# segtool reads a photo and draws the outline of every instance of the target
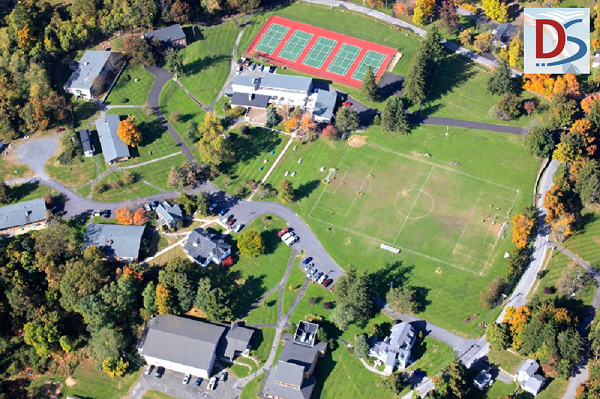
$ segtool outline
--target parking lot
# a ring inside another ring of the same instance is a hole
[[[162,392],[178,399],[199,398],[197,397],[210,398],[238,398],[241,392],[233,386],[237,379],[229,372],[228,377],[224,382],[217,381],[215,389],[211,391],[206,390],[209,383],[208,379],[203,379],[202,383],[197,388],[194,384],[197,378],[193,376],[188,384],[183,384],[184,374],[168,370],[167,369],[161,379],[155,377],[156,368],[155,367],[149,375],[142,374],[132,392],[131,397],[140,399],[145,391],[154,390]],[[224,369],[218,362],[213,370],[218,379],[222,373],[215,371]]]

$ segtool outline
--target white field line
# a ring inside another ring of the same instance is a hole
[[[424,182],[419,190],[419,191],[409,211],[406,215],[405,219],[395,239],[394,244],[398,240],[399,236],[401,233],[412,212],[413,209],[421,195],[421,193],[426,185],[432,173],[435,168],[435,166],[433,166]]]
[[[287,143],[282,151],[273,163],[263,178],[260,183],[264,184],[283,156],[287,151],[293,140],[291,136],[290,137]],[[250,201],[255,194],[257,190],[257,188],[253,190],[253,191],[247,200]]]
[[[458,246],[459,245],[462,238],[469,225],[470,221],[477,206],[480,200],[482,195],[485,192],[481,191],[479,196],[473,209],[468,219],[464,229],[462,229],[462,232],[452,252],[455,253]]]
[[[369,176],[373,173],[371,173],[378,161],[377,157],[376,160],[371,167],[360,188],[358,192],[362,192],[364,185],[370,180]],[[344,217],[347,217],[359,195],[357,193],[349,207]]]

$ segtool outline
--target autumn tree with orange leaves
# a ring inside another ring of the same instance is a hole
[[[522,306],[516,309],[510,305],[506,310],[503,322],[508,324],[512,337],[512,346],[515,350],[519,350],[523,342],[523,332],[530,318],[531,314],[530,308],[526,306]]]
[[[133,115],[127,119],[120,122],[117,132],[118,135],[125,144],[131,146],[136,146],[140,144],[142,140],[142,135],[139,129],[135,124],[135,119]]]
[[[514,224],[513,233],[513,237],[512,242],[516,243],[517,248],[522,248],[526,247],[529,241],[529,238],[535,224],[535,218],[528,218],[524,213],[520,213],[515,215],[512,220]]]
[[[584,148],[588,156],[593,156],[597,149],[596,138],[597,140],[597,129],[591,121],[586,119],[582,119],[575,121],[571,128],[571,133],[580,135],[583,140]]]
[[[121,225],[144,225],[148,220],[147,213],[144,208],[139,208],[136,210],[132,210],[126,207],[115,210],[117,219]]]
[[[541,95],[551,100],[557,93],[563,93],[569,96],[575,96],[580,94],[579,85],[575,75],[571,74],[559,75],[555,78],[549,74],[525,74],[523,88]]]
[[[284,121],[284,129],[285,127],[286,132],[290,132],[297,128],[299,123],[297,118],[294,116],[295,117],[290,117],[288,120]]]

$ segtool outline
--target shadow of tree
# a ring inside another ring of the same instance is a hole
[[[314,374],[316,378],[316,382],[313,397],[317,398],[321,397],[321,393],[322,393],[325,382],[332,374],[337,364],[337,363],[333,358],[332,352],[339,346],[339,342],[335,341],[333,343],[334,349],[329,348],[324,357],[318,360],[318,364],[315,370]],[[342,348],[339,350],[347,350]]]
[[[15,186],[11,186],[10,190],[10,194],[12,202],[14,203],[18,202],[27,196],[32,193],[37,189],[38,185],[34,183],[25,183],[20,185]]]
[[[242,164],[257,158],[264,151],[274,150],[282,141],[281,135],[271,131],[257,127],[251,127],[249,136],[245,137],[237,133],[230,133],[230,140],[232,148],[235,153],[235,162],[223,163],[220,167],[221,172],[231,176],[237,173],[237,167]]]
[[[186,36],[188,46],[189,45],[200,40],[204,40],[205,38],[202,31],[198,26],[195,25],[187,27],[184,27],[183,30]]]
[[[184,68],[187,75],[194,75],[199,73],[203,70],[220,61],[225,60],[229,60],[230,56],[220,54],[222,55],[217,55],[211,56],[213,55],[203,57],[195,60],[190,63],[185,64]]]
[[[320,186],[320,180],[313,180],[311,181],[310,181],[300,185],[296,190],[295,188],[295,197],[296,201],[299,201],[305,198],[306,198],[315,190]]]
[[[271,229],[269,230],[265,230],[260,233],[265,247],[265,255],[273,254],[277,248],[281,243],[281,241],[277,235],[278,231],[279,230]]]
[[[393,263],[389,263],[384,267],[375,272],[370,274],[370,277],[374,293],[384,299],[390,288],[392,282],[395,287],[407,285],[411,276],[414,266],[403,266],[403,261],[398,261]]]

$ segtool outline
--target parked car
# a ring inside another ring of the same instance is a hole
[[[219,380],[222,382],[226,380],[228,376],[228,374],[226,371],[222,373]]]
[[[161,378],[163,375],[165,371],[164,367],[160,366],[159,366],[155,374],[155,378]]]
[[[196,381],[195,382],[195,386],[197,387],[201,385],[199,384],[201,384],[203,380],[202,377],[198,377]]]
[[[217,379],[216,377],[212,377],[209,382],[208,387],[207,385],[207,390],[214,390],[216,385]]]
[[[250,59],[246,59],[244,62],[244,66],[249,67],[251,63]]]
[[[231,219],[227,221],[226,225],[229,227],[231,227],[236,221],[236,219]]]
[[[289,232],[285,234],[281,237],[281,238],[287,246],[290,246],[294,244],[298,239],[298,238],[293,232]]]
[[[345,102],[341,105],[348,107],[352,105],[352,103],[348,101]]]
[[[183,380],[183,384],[188,384],[191,378],[191,374],[186,374]]]
[[[291,231],[290,228],[285,228],[281,230],[277,233],[277,234],[279,238],[281,238],[286,234]]]
[[[328,287],[333,281],[333,279],[329,279],[331,278],[327,279],[321,284],[325,287]]]
[[[269,69],[269,73],[275,73],[276,69],[276,68],[275,66],[271,66]]]
[[[111,211],[109,210],[105,210],[103,214],[103,218],[105,219],[109,219],[111,214]]]
[[[307,271],[314,267],[314,263],[308,263],[310,264],[306,265],[304,269],[306,270],[304,271]]]
[[[314,274],[312,278],[313,278],[313,281],[317,281],[322,277],[324,273],[323,272],[319,272],[319,273]]]
[[[150,375],[153,369],[154,369],[154,365],[151,365],[147,368],[146,369],[144,373],[146,375]]]
[[[150,212],[152,209],[150,204],[148,203],[147,202],[144,206],[145,210],[148,212]]]
[[[233,230],[235,233],[239,233],[242,229],[244,225],[242,224],[238,224],[238,226],[237,224]]]
[[[243,67],[241,66],[237,66],[236,69],[236,74],[239,75],[242,73],[243,69]]]
[[[264,65],[262,64],[260,64],[258,68],[260,70],[258,71],[263,71],[264,69]]]
[[[221,216],[225,215],[226,212],[227,214],[227,209],[224,208],[219,211],[219,216]]]
[[[315,268],[311,270],[306,273],[306,277],[309,278],[311,278],[314,274],[318,272],[318,269]]]
[[[318,280],[319,285],[320,284],[323,284],[328,278],[329,276],[325,274],[326,275],[321,276]]]
[[[65,131],[65,128],[58,128],[54,131],[58,133]]]
[[[302,263],[305,265],[309,263],[313,260],[313,257],[308,257],[304,259]]]
[[[209,211],[212,211],[216,209],[217,205],[218,204],[214,203],[209,206]]]
[[[256,64],[252,63],[249,68],[251,70],[255,70],[256,68]]]

